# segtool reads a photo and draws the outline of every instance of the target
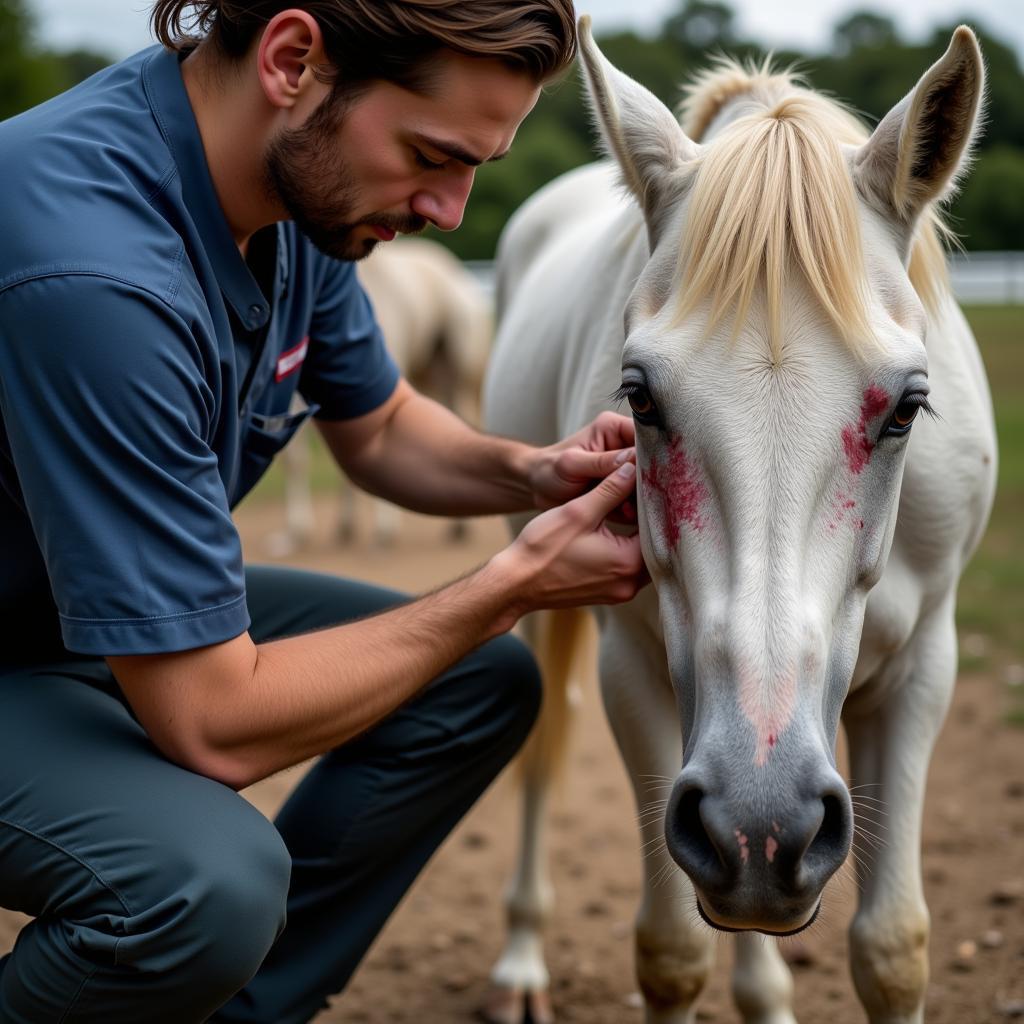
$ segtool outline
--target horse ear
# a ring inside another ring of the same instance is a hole
[[[855,180],[866,194],[879,199],[909,227],[928,203],[954,193],[958,179],[969,162],[969,154],[979,126],[985,76],[984,64],[977,39],[971,28],[962,25],[955,30],[946,53],[922,77],[913,90],[883,118],[872,135],[855,156],[854,166]]]
[[[618,163],[626,186],[638,200],[653,230],[657,213],[679,181],[678,172],[685,164],[697,158],[701,149],[687,137],[676,119],[665,105],[645,88],[614,67],[601,52],[592,38],[589,15],[579,19],[580,49],[594,112],[608,152]]]

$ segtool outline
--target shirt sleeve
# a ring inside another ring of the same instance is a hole
[[[241,548],[210,439],[217,426],[217,403],[209,381],[218,373],[215,343],[202,341],[168,305],[142,289],[97,275],[48,277],[23,283],[0,295],[0,401],[20,496],[45,562],[67,649],[93,655],[162,653],[208,645],[239,635],[249,626]]]
[[[385,402],[397,385],[400,373],[386,346],[370,302],[356,275],[354,264],[323,257],[322,279],[318,286],[310,329],[310,349],[303,367],[299,388],[307,402],[321,406],[316,418],[331,420],[354,418],[370,412]]]

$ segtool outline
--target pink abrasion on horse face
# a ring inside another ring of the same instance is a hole
[[[842,440],[848,466],[852,473],[859,474],[870,460],[874,445],[868,437],[868,428],[871,422],[887,408],[889,403],[889,395],[877,385],[872,384],[863,393],[859,419],[856,425],[847,425],[842,431]]]
[[[687,457],[680,438],[676,436],[670,444],[663,460],[652,458],[641,474],[643,493],[646,500],[652,500],[656,494],[662,503],[662,520],[665,542],[672,549],[678,543],[682,524],[687,523],[695,530],[701,530],[706,524],[700,509],[707,496],[707,488],[698,474],[696,465]]]
[[[889,395],[877,385],[871,384],[863,393],[857,424],[849,424],[842,430],[842,442],[849,472],[855,476],[860,474],[869,462],[875,446],[869,437],[868,430],[873,420],[886,410],[890,400]],[[829,529],[833,531],[847,518],[857,530],[864,530],[864,520],[855,515],[856,502],[847,491],[840,488],[836,493],[832,505],[832,515],[828,523]]]

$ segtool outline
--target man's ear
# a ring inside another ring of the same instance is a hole
[[[946,52],[922,77],[913,90],[883,118],[866,144],[854,155],[855,182],[867,198],[879,201],[901,222],[910,228],[927,204],[949,196],[956,188],[957,180],[969,162],[970,150],[978,130],[985,78],[984,63],[974,31],[963,25],[956,29]]]
[[[294,107],[306,84],[313,79],[313,68],[327,63],[320,27],[315,18],[303,10],[289,9],[274,16],[263,29],[257,49],[257,69],[263,90],[269,102],[276,107]]]
[[[607,150],[620,167],[624,184],[636,198],[644,211],[653,240],[661,214],[678,189],[681,169],[699,156],[700,148],[688,138],[669,109],[649,91],[614,67],[600,51],[592,38],[589,15],[579,20],[580,49],[593,110]]]

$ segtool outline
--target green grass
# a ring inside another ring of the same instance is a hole
[[[999,448],[999,472],[996,499],[988,530],[962,581],[959,593],[958,620],[961,637],[984,637],[982,657],[975,652],[961,653],[961,671],[992,670],[998,677],[1007,673],[1010,666],[1024,663],[1024,467],[1024,306],[977,306],[964,310],[977,337],[987,371],[994,401]],[[1018,685],[1009,689],[1007,723],[1024,728],[1024,687]]]
[[[999,477],[995,504],[989,528],[961,584],[958,615],[962,635],[975,632],[987,637],[991,643],[990,661],[1004,664],[1024,661],[1024,547],[1021,543],[1024,512],[1024,306],[968,307],[966,313],[980,345],[993,394],[999,443]]]
[[[980,345],[993,394],[1000,445],[999,489],[1001,493],[1015,494],[1018,501],[1024,493],[1024,306],[968,306],[965,311]]]

